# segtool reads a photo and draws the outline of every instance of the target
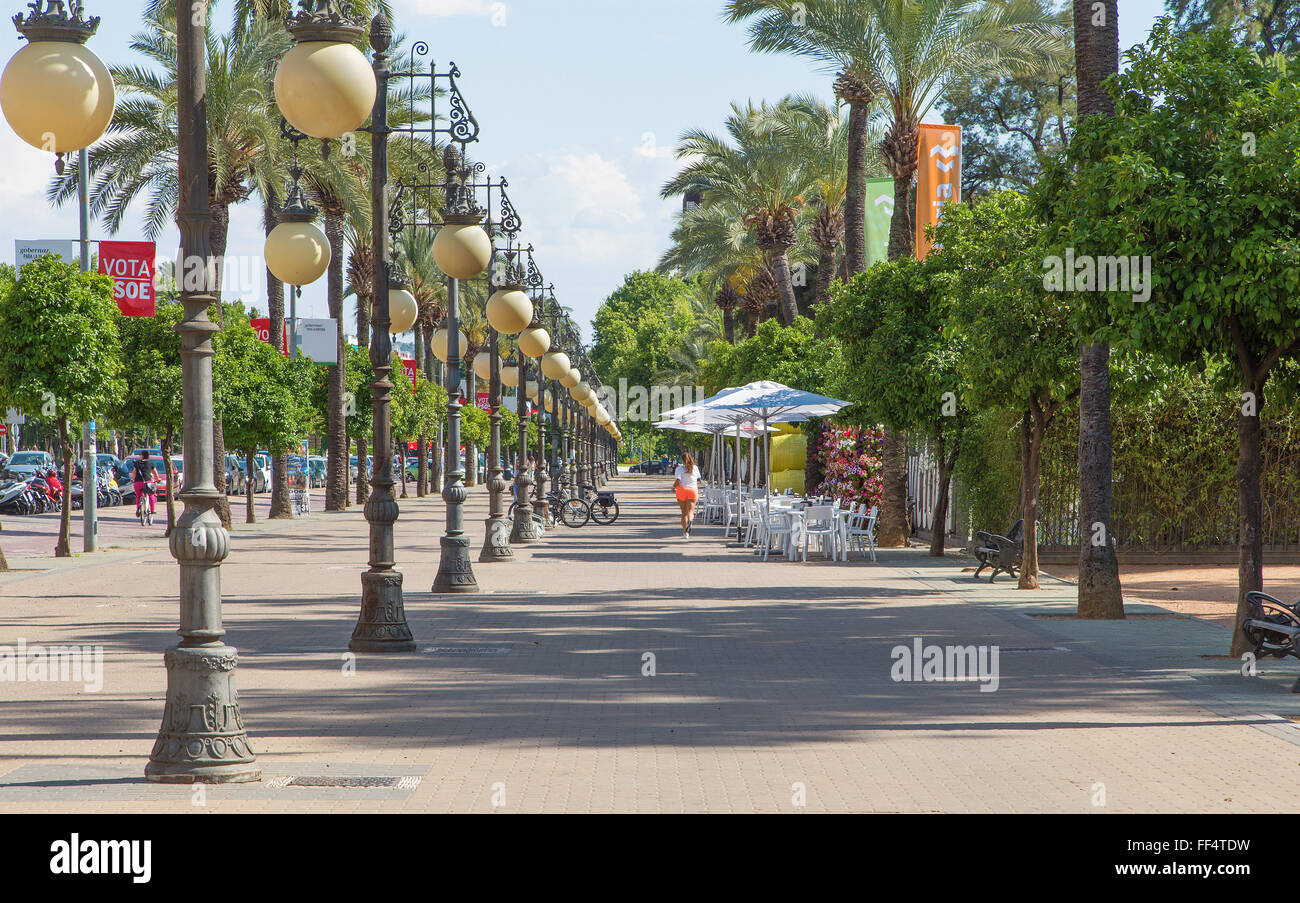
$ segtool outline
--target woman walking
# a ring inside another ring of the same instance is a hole
[[[690,452],[683,453],[682,462],[676,467],[674,488],[681,512],[682,535],[685,540],[690,538],[692,523],[698,498],[698,483],[701,475]]]

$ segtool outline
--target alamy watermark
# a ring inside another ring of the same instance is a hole
[[[1050,255],[1044,258],[1044,289],[1053,292],[1119,292],[1130,293],[1134,302],[1143,303],[1150,299],[1152,291],[1152,258],[1148,256],[1108,256],[1076,255],[1073,247],[1066,249],[1065,257]]]
[[[611,386],[602,386],[597,393],[598,400],[609,412],[616,422],[658,422],[667,412],[699,403],[708,396],[702,386],[629,386],[627,378],[620,378],[617,392]]]
[[[50,682],[81,683],[86,692],[99,692],[103,687],[103,646],[79,646],[28,644],[24,638],[19,638],[16,646],[0,645],[0,682]]]
[[[999,646],[954,646],[925,645],[923,638],[914,638],[911,646],[902,645],[894,646],[891,652],[892,665],[890,675],[893,682],[980,682],[980,692],[995,692],[1000,685]]]

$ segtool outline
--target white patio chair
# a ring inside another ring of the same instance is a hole
[[[792,540],[792,520],[787,510],[778,509],[774,507],[767,516],[762,546],[762,556],[764,561],[768,560],[769,554],[775,547],[779,554],[787,554]]]
[[[876,562],[876,554],[874,540],[874,532],[878,514],[878,507],[872,507],[868,512],[864,503],[849,525],[846,537],[849,546],[866,555],[868,550],[872,561]]]
[[[826,505],[806,508],[803,527],[802,546],[803,561],[807,561],[808,550],[811,540],[815,537],[818,541],[819,549],[825,558],[832,560],[837,559],[840,533],[840,529],[836,521],[833,507]]]

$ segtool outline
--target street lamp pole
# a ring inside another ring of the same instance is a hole
[[[369,526],[369,570],[361,575],[363,603],[349,645],[351,651],[370,653],[414,653],[416,645],[404,612],[403,574],[395,568],[394,526],[401,513],[394,491],[392,436],[391,432],[392,358],[390,288],[388,173],[388,91],[389,73],[387,53],[392,41],[391,25],[381,13],[371,21],[369,39],[374,52],[373,67],[377,88],[370,128],[372,157],[371,204],[374,264],[371,290],[373,303],[370,355],[375,380],[371,383],[374,472],[364,514]],[[365,468],[365,460],[358,459],[358,468]]]
[[[514,561],[513,551],[509,543],[511,526],[506,516],[505,496],[509,486],[503,477],[501,439],[501,405],[502,401],[501,364],[498,344],[498,335],[494,328],[488,330],[488,347],[491,357],[489,387],[490,421],[489,471],[490,514],[486,524],[485,541],[478,560],[483,563]]]
[[[206,109],[206,30],[202,16],[194,16],[177,0],[176,33],[180,189],[178,219],[181,234],[180,297],[185,316],[177,328],[182,344],[183,412],[185,468],[180,496],[184,508],[168,544],[180,567],[180,643],[166,650],[167,692],[162,723],[145,772],[148,780],[171,783],[218,783],[260,781],[261,773],[247,738],[235,686],[237,652],[221,641],[225,633],[221,616],[220,565],[229,552],[229,538],[214,509],[221,496],[213,483],[213,334],[218,330],[208,317],[207,308],[217,300],[214,291],[215,266],[211,258]]]
[[[84,425],[83,430],[83,551],[89,553],[97,551],[97,505],[98,475],[95,427],[93,421]],[[83,148],[78,155],[78,191],[81,249],[80,258],[81,270],[86,273],[90,272],[89,205],[89,171],[87,150]]]
[[[446,505],[446,531],[441,540],[441,560],[432,589],[433,593],[466,593],[479,591],[469,551],[470,541],[464,532],[464,504],[467,497],[464,459],[460,452],[461,434],[460,370],[461,362],[459,315],[459,278],[449,274],[447,285],[447,341],[446,386],[448,405],[444,498]],[[446,205],[443,211],[444,227],[478,226],[485,216],[473,200],[473,189],[467,185],[470,169],[462,152],[449,142],[443,156],[447,180],[445,188]]]
[[[538,541],[535,525],[532,518],[533,508],[530,498],[530,491],[533,484],[533,477],[527,466],[528,447],[527,443],[526,394],[528,367],[528,357],[520,350],[518,364],[517,412],[518,419],[517,460],[515,483],[516,506],[512,533],[510,540],[512,544],[530,544]]]

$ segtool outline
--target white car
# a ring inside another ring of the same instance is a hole
[[[267,456],[259,453],[254,456],[254,472],[252,476],[254,483],[254,492],[259,493],[269,492],[273,484],[271,468],[271,459]]]

